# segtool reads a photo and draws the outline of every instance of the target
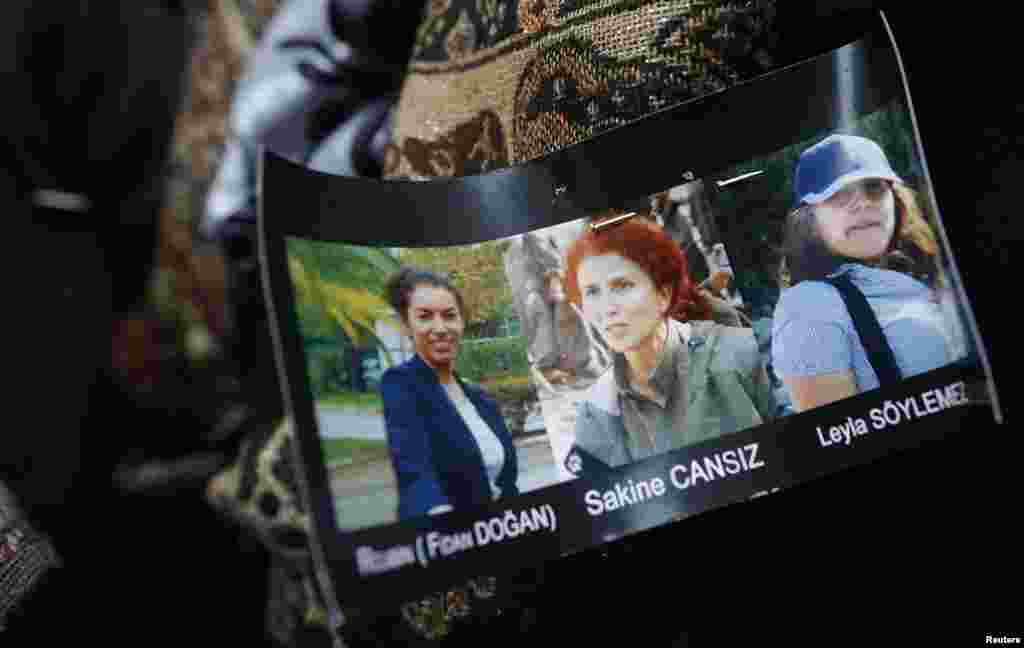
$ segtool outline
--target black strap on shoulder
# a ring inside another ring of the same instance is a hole
[[[565,468],[571,473],[577,476],[586,476],[590,477],[607,474],[611,471],[611,466],[577,444],[574,443],[564,461]]]
[[[828,277],[825,280],[838,290],[845,304],[869,360],[879,380],[880,386],[897,383],[902,379],[902,374],[876,316],[862,292],[857,288],[846,274]]]

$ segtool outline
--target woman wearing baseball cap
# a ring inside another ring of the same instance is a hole
[[[945,365],[964,355],[955,317],[940,302],[943,291],[938,243],[917,202],[915,193],[896,175],[880,146],[867,138],[849,135],[832,135],[803,151],[797,164],[794,181],[796,202],[785,226],[783,261],[789,287],[783,290],[775,310],[772,338],[773,367],[788,389],[797,412],[806,410]]]

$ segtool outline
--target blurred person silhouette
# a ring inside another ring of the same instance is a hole
[[[58,6],[16,1],[0,7],[5,87],[8,93],[0,197],[20,250],[7,270],[14,292],[8,308],[12,347],[7,403],[18,406],[21,424],[9,428],[0,442],[0,645],[56,645],[57,636],[73,633],[77,641],[98,640],[101,645],[139,645],[155,634],[165,641],[191,645],[224,636],[244,645],[269,645],[263,628],[251,620],[265,608],[266,554],[261,548],[202,500],[205,479],[231,456],[237,439],[229,433],[216,442],[207,432],[223,404],[213,391],[208,400],[192,399],[212,384],[185,384],[179,392],[159,393],[171,383],[153,382],[153,393],[133,392],[132,378],[146,373],[146,359],[116,330],[146,337],[147,329],[124,324],[149,317],[148,288],[153,273],[172,131],[184,92],[183,80],[195,22],[202,18],[203,4],[166,1],[100,2],[83,0]]]
[[[503,255],[505,271],[513,291],[516,312],[523,327],[523,334],[527,342],[532,381],[541,388],[543,396],[555,395],[554,383],[575,382],[576,378],[594,379],[605,369],[608,363],[606,351],[573,305],[566,300],[562,286],[562,253],[554,240],[546,240],[534,231],[512,240]]]
[[[257,254],[255,229],[258,200],[257,170],[261,146],[317,170],[337,174],[379,177],[383,166],[390,112],[397,98],[423,7],[391,0],[291,0],[282,3],[246,61],[245,71],[233,96],[228,122],[229,135],[217,174],[206,199],[202,233],[221,248],[226,258],[230,320],[236,324],[227,343],[229,356],[236,358],[243,390],[257,411],[258,431],[249,435],[240,457],[212,480],[207,495],[219,510],[241,523],[271,549],[270,581],[265,622],[272,637],[282,645],[306,645],[312,641],[330,641],[330,627],[340,622],[331,617],[312,566],[306,514],[300,501],[289,449],[295,434],[284,412],[272,348]],[[351,618],[345,619],[351,641],[377,643],[384,635],[403,645],[419,639],[407,626],[374,616],[361,625]],[[268,463],[275,467],[271,472],[257,469]],[[263,507],[265,498],[270,496],[275,506]]]

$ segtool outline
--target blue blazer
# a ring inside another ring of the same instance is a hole
[[[437,378],[436,372],[416,354],[411,360],[384,372],[380,386],[389,447],[399,489],[399,519],[425,515],[432,507],[448,504],[457,509],[486,504],[493,498],[478,444]],[[502,497],[519,494],[517,486],[518,466],[514,445],[496,403],[482,391],[459,380],[461,386],[481,417],[495,433],[505,450],[505,462],[496,482]]]

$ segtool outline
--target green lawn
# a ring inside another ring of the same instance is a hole
[[[387,443],[383,441],[352,439],[321,439],[324,448],[325,460],[328,465],[335,464],[352,464],[367,463],[388,459],[388,453]]]

